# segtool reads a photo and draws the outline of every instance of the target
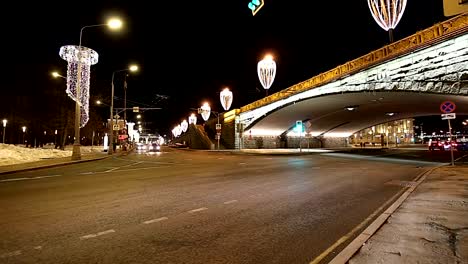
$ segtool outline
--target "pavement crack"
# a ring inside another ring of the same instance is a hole
[[[457,253],[457,243],[459,242],[458,237],[458,233],[459,233],[465,230],[468,230],[468,227],[457,228],[455,229],[450,228],[438,223],[432,222],[426,224],[434,228],[445,232],[448,236],[448,240],[449,246],[453,254],[456,258],[460,258]]]

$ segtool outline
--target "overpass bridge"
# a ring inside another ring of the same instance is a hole
[[[345,145],[345,140],[354,133],[368,127],[400,119],[441,114],[439,107],[443,101],[450,100],[457,104],[456,114],[461,115],[468,115],[468,14],[465,13],[404,38],[342,65],[240,108],[225,113],[221,140],[227,148],[254,148],[259,147],[272,148],[284,146],[281,141],[289,141],[288,147],[299,147],[292,144],[298,136],[293,130],[296,120],[310,121],[312,136],[321,138],[324,147]]]

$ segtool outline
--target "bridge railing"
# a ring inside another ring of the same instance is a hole
[[[240,112],[246,112],[283,99],[287,98],[292,95],[312,89],[334,81],[348,75],[353,74],[362,70],[416,50],[429,46],[468,32],[468,13],[464,13],[446,21],[436,24],[431,27],[418,32],[412,35],[378,49],[358,58],[336,67],[328,71],[323,73],[266,97],[249,104],[240,108]]]

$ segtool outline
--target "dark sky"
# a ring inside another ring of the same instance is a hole
[[[366,1],[295,1],[265,0],[265,6],[253,17],[247,6],[249,0],[191,1],[46,1],[27,3],[17,1],[2,10],[10,15],[2,18],[5,29],[1,42],[8,47],[3,50],[8,62],[13,62],[13,73],[7,73],[8,79],[2,91],[6,100],[20,96],[35,102],[34,106],[16,110],[16,115],[30,115],[31,111],[46,118],[50,114],[35,110],[43,104],[55,104],[51,91],[64,91],[65,83],[61,80],[52,79],[49,74],[53,69],[65,74],[67,64],[58,55],[59,50],[62,45],[78,44],[80,28],[86,25],[105,23],[106,17],[113,14],[121,16],[125,22],[125,28],[120,32],[111,32],[105,27],[84,29],[83,45],[96,50],[100,56],[98,64],[92,66],[91,95],[93,101],[98,98],[109,100],[112,71],[126,68],[128,64],[134,62],[140,65],[142,71],[128,77],[128,87],[127,98],[141,107],[145,106],[163,109],[144,112],[145,121],[151,121],[151,127],[164,133],[185,118],[205,101],[209,101],[214,111],[222,111],[219,101],[219,91],[227,85],[234,93],[233,108],[237,108],[259,99],[265,95],[256,73],[256,64],[267,53],[273,53],[277,66],[277,74],[270,93],[281,90],[378,48],[388,43],[388,33],[377,25],[370,14]],[[444,20],[442,0],[409,0],[406,10],[394,35],[397,40]],[[123,74],[116,76],[116,97],[123,98]],[[123,107],[122,100],[116,99],[116,107]],[[158,95],[170,96],[168,100],[159,100]]]

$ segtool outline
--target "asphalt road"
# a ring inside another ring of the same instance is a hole
[[[349,233],[364,221],[418,175],[429,168],[433,163],[408,160],[378,159],[341,153],[271,156],[176,150],[169,150],[155,155],[137,154],[91,162],[0,176],[0,263],[304,263],[308,263],[329,249],[330,254],[322,260],[329,259],[357,233]]]

